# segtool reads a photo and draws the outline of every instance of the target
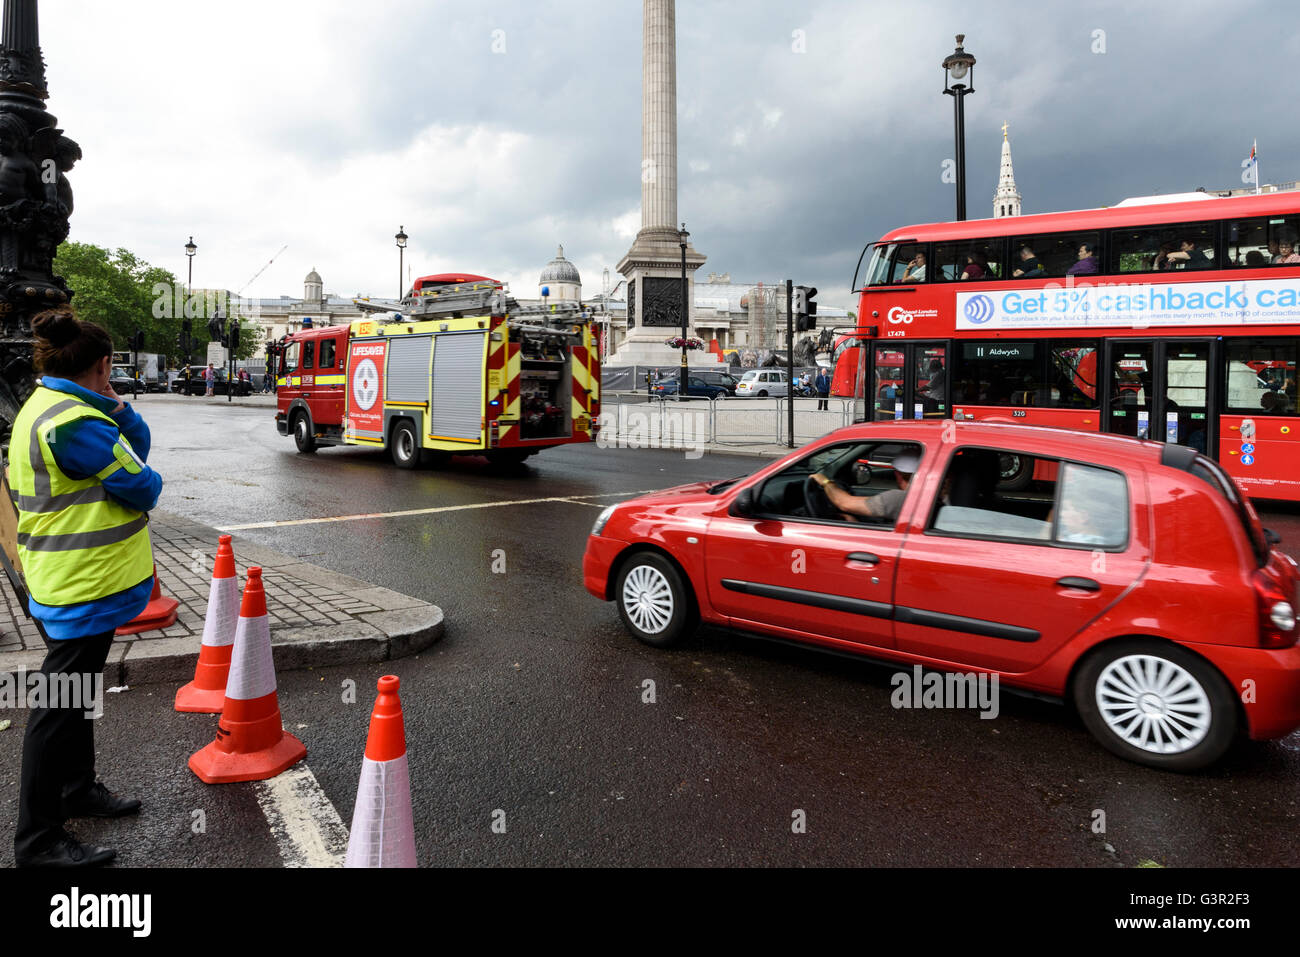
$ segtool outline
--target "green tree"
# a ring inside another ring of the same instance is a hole
[[[171,272],[149,264],[122,247],[114,251],[90,244],[68,241],[60,246],[54,262],[54,272],[63,276],[74,293],[73,304],[80,318],[98,323],[110,333],[117,348],[125,349],[130,336],[139,329],[145,333],[144,351],[163,354],[172,360],[182,361],[176,340],[181,328],[181,318],[173,307],[177,280]]]

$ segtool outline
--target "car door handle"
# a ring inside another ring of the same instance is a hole
[[[1060,587],[1096,592],[1100,591],[1101,587],[1100,583],[1092,579],[1080,577],[1064,577],[1057,580],[1055,584]]]
[[[845,559],[849,562],[872,565],[879,564],[880,558],[873,553],[859,552],[847,554]]]

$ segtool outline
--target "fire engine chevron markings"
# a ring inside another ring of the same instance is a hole
[[[390,518],[488,508],[549,503],[561,503],[593,506],[584,499],[605,498],[627,498],[659,490],[647,490],[572,496],[567,496],[479,503],[351,515],[262,522],[219,527],[218,531],[226,532],[364,520]]]

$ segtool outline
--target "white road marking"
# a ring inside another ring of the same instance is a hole
[[[594,507],[596,503],[588,502],[583,499],[618,497],[627,498],[659,490],[648,490],[573,496],[564,496],[467,504],[349,515],[263,522],[218,527],[217,531],[226,532],[318,524],[421,515],[476,509],[548,503],[565,503]]]
[[[343,866],[349,835],[335,808],[324,793],[305,760],[272,779],[256,783],[257,798],[278,847],[285,867],[333,868]]]

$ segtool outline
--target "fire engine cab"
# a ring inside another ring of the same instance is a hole
[[[418,286],[400,303],[402,312],[392,313],[393,305],[355,300],[361,311],[374,314],[345,326],[306,327],[267,348],[277,378],[277,431],[293,438],[300,453],[311,453],[321,446],[356,445],[387,448],[398,467],[413,468],[423,462],[444,463],[454,454],[482,454],[495,461],[515,464],[544,449],[564,444],[593,442],[599,413],[599,357],[588,314],[577,302],[524,306],[509,296],[500,282],[477,277],[471,281]]]

